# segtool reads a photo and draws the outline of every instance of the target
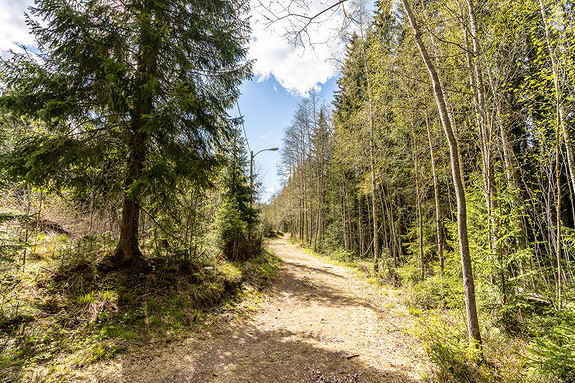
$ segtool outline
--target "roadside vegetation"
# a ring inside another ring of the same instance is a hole
[[[329,107],[316,93],[300,103],[285,134],[281,168],[286,184],[263,213],[270,226],[291,233],[293,239],[314,251],[329,254],[346,261],[358,262],[380,282],[407,289],[413,314],[421,319],[420,335],[436,368],[435,380],[445,382],[572,382],[575,378],[575,280],[573,144],[573,88],[574,14],[571,4],[561,1],[443,1],[419,2],[404,0],[398,2],[378,1],[374,13],[360,1],[346,10],[354,15],[334,101]],[[302,29],[310,20],[292,15]],[[321,22],[321,13],[311,20]]]
[[[250,313],[258,304],[261,290],[269,284],[277,268],[275,257],[264,250],[237,260],[229,260],[216,245],[218,234],[214,226],[204,231],[205,243],[197,246],[193,255],[181,255],[184,249],[170,250],[154,235],[155,225],[146,226],[143,232],[148,234],[142,244],[146,263],[134,268],[109,269],[105,261],[106,256],[114,247],[113,234],[105,231],[107,224],[97,218],[82,214],[70,214],[70,209],[62,199],[39,192],[29,192],[19,195],[27,198],[33,216],[6,214],[2,225],[3,257],[0,263],[0,381],[13,382],[58,381],[87,376],[87,370],[95,376],[102,371],[92,367],[96,362],[109,360],[119,353],[132,353],[151,344],[161,344],[211,327],[222,318],[229,319]],[[5,190],[4,205],[23,206],[8,203],[8,198],[18,194],[17,190]],[[42,222],[37,220],[40,202],[42,205]],[[89,234],[79,230],[88,228],[91,218],[91,229]]]
[[[0,61],[0,382],[69,381],[77,377],[98,376],[95,364],[122,352],[132,352],[152,342],[163,342],[209,327],[220,317],[232,317],[249,312],[275,271],[275,258],[264,251],[255,191],[247,174],[249,167],[242,132],[242,119],[230,116],[229,110],[236,105],[241,82],[250,77],[251,67],[245,58],[249,27],[245,5],[225,0],[188,3],[129,1],[125,2],[40,0],[30,10],[28,22],[37,44],[33,53],[23,48]]]
[[[211,325],[221,313],[245,313],[275,272],[274,258],[263,251],[263,236],[283,231],[308,248],[357,265],[379,282],[406,290],[412,314],[420,320],[418,333],[435,368],[432,379],[443,382],[575,382],[575,159],[573,153],[573,112],[575,105],[575,14],[571,1],[491,0],[376,1],[373,11],[362,1],[338,1],[316,15],[292,13],[295,8],[272,1],[272,18],[290,18],[297,44],[308,41],[307,27],[346,7],[345,53],[333,105],[329,106],[314,91],[299,104],[286,131],[280,169],[285,183],[261,215],[249,169],[241,118],[232,117],[229,111],[236,107],[242,81],[250,79],[252,67],[245,53],[250,40],[248,1],[208,0],[198,2],[37,0],[27,20],[37,43],[32,52],[24,47],[0,62],[0,376],[5,381],[65,380],[110,357],[152,341],[170,339]],[[308,6],[306,1],[292,0],[290,4]]]

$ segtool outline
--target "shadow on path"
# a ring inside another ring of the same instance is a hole
[[[419,363],[409,349],[411,339],[401,332],[382,331],[380,325],[384,311],[368,301],[373,297],[368,294],[357,294],[358,285],[347,280],[348,276],[337,274],[343,270],[311,257],[294,246],[275,242],[271,250],[282,249],[277,255],[285,258],[278,283],[273,287],[269,304],[253,318],[220,324],[214,331],[177,342],[153,353],[145,365],[137,366],[129,362],[117,381],[130,382],[267,383],[284,382],[293,383],[403,382],[408,383],[422,382],[412,377],[417,368],[409,363]]]
[[[151,380],[149,370],[144,374],[150,383],[171,382],[186,382],[259,383],[267,382],[336,383],[359,382],[371,383],[380,382],[399,382],[412,383],[419,382],[398,371],[383,371],[369,367],[359,361],[355,355],[349,355],[343,351],[333,352],[313,344],[313,339],[285,330],[263,331],[252,325],[240,324],[219,334],[214,338],[192,343],[177,352],[182,354],[181,364],[167,367],[162,359],[153,360],[142,368],[158,370]],[[125,382],[141,382],[139,374],[135,371],[129,374],[130,378]],[[198,352],[197,346],[203,351],[196,359],[189,356]],[[190,353],[183,352],[187,349]]]

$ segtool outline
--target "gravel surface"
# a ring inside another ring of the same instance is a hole
[[[275,239],[268,245],[269,250],[283,259],[278,283],[273,286],[260,310],[248,319],[221,322],[214,330],[135,355],[120,357],[111,367],[105,382],[230,382],[268,383],[275,382],[334,383],[377,382],[422,382],[428,371],[425,355],[418,341],[410,332],[413,321],[395,290],[375,287],[357,272],[349,268],[335,265],[311,255],[282,239]]]

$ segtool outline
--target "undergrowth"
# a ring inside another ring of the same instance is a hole
[[[380,272],[375,274],[371,260],[358,257],[347,251],[337,249],[322,252],[318,255],[339,263],[356,268],[363,273],[374,283],[398,287],[404,292],[409,310],[416,320],[415,334],[421,341],[432,367],[430,381],[444,383],[516,383],[529,382],[534,383],[575,382],[575,311],[571,309],[555,310],[540,299],[531,299],[525,295],[509,293],[507,302],[502,304],[497,290],[483,280],[476,285],[482,337],[482,348],[470,343],[467,333],[465,307],[460,273],[456,257],[447,257],[445,277],[441,278],[438,270],[433,270],[422,282],[417,261],[409,262],[394,270],[380,264]],[[292,240],[306,248],[306,244]]]
[[[523,297],[509,294],[507,302],[503,304],[498,298],[498,293],[483,281],[476,285],[483,347],[479,348],[470,343],[467,332],[465,307],[462,286],[456,275],[446,275],[443,281],[437,273],[421,281],[403,279],[409,294],[408,303],[411,313],[418,318],[417,333],[432,364],[432,380],[439,382],[494,382],[530,382],[534,383],[573,382],[575,339],[572,313],[562,315],[562,319],[558,318],[558,312],[551,309],[543,310],[538,302],[529,302]],[[406,276],[414,266],[406,265],[399,273]]]
[[[259,291],[271,281],[277,269],[275,256],[265,252],[260,257],[242,262],[229,262],[215,256],[204,255],[193,260],[171,260],[167,258],[149,258],[147,269],[132,270],[128,269],[104,272],[99,270],[97,260],[102,257],[97,250],[82,253],[78,247],[73,250],[68,246],[54,252],[57,240],[48,251],[37,255],[24,267],[0,274],[0,290],[2,301],[0,316],[0,381],[8,382],[59,381],[96,362],[110,358],[119,352],[131,351],[155,341],[172,339],[212,326],[223,314],[236,316],[249,313],[259,296]]]

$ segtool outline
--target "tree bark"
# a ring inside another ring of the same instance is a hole
[[[559,81],[559,61],[552,46],[548,20],[547,19],[545,8],[543,0],[539,0],[540,10],[544,26],[547,47],[549,51],[549,55],[551,60],[551,68],[553,74],[556,106],[556,110],[558,127],[561,131],[566,149],[567,157],[567,163],[570,180],[575,190],[575,168],[572,149],[570,142],[568,130],[566,124],[565,111],[564,109],[562,93]]]
[[[556,121],[557,125],[556,146],[556,180],[557,186],[556,217],[556,251],[557,271],[556,292],[557,304],[560,309],[562,302],[562,275],[561,252],[562,245],[561,240],[562,236],[561,207],[562,198],[560,178],[560,161],[559,132],[563,133],[562,134],[566,149],[568,170],[571,183],[575,190],[575,170],[573,164],[573,156],[566,124],[562,93],[559,81],[559,67],[558,60],[552,45],[545,7],[543,0],[539,0],[540,11],[544,25],[546,42],[551,62],[551,67],[553,75],[556,106]]]
[[[130,155],[128,163],[126,177],[124,183],[124,196],[120,226],[120,237],[117,245],[110,259],[113,267],[127,267],[136,266],[143,261],[143,256],[140,250],[138,238],[140,203],[135,192],[130,190],[141,175],[146,157],[145,136],[140,130],[143,123],[141,118],[135,118],[133,123],[132,130],[133,138],[130,143],[132,149]]]
[[[425,114],[425,118],[431,161],[433,182],[435,209],[436,236],[437,242],[437,249],[439,260],[440,274],[442,281],[444,277],[444,263],[443,240],[442,230],[441,213],[438,182],[435,160],[434,150],[432,140],[428,114],[426,109]]]
[[[468,239],[466,201],[465,190],[462,172],[460,155],[457,141],[453,127],[449,117],[446,97],[436,69],[423,42],[420,28],[413,14],[408,0],[401,0],[413,31],[415,40],[431,80],[441,122],[448,140],[453,181],[455,186],[457,205],[457,216],[459,243],[462,266],[464,291],[467,315],[467,321],[468,333],[470,340],[481,344],[481,338],[476,305],[474,281]]]
[[[486,204],[488,219],[488,246],[490,257],[495,261],[495,254],[500,254],[499,248],[499,235],[498,231],[499,223],[495,215],[497,191],[495,185],[492,145],[493,135],[492,122],[488,117],[488,112],[485,97],[485,86],[482,72],[480,66],[480,48],[475,10],[473,0],[466,0],[469,18],[472,45],[470,50],[466,53],[469,69],[470,81],[473,91],[476,111],[477,123],[480,134],[480,144],[482,156]],[[464,25],[464,31],[466,42],[468,39],[467,30]],[[502,281],[502,292],[504,290]]]
[[[153,112],[153,98],[157,68],[157,50],[152,21],[153,10],[151,3],[144,3],[144,13],[149,13],[149,17],[142,17],[143,23],[141,27],[141,44],[138,48],[137,60],[136,64],[137,68],[135,83],[136,93],[133,97],[134,101],[130,124],[130,136],[126,142],[130,153],[127,164],[126,176],[124,182],[124,197],[120,227],[120,239],[110,259],[112,267],[132,267],[141,265],[144,261],[139,246],[139,220],[141,193],[136,186],[141,177],[146,159],[149,134],[145,131],[148,120],[147,116]]]
[[[375,165],[375,154],[374,131],[374,126],[373,118],[371,110],[371,101],[370,104],[370,157],[371,175],[372,197],[373,231],[374,240],[373,257],[373,263],[374,271],[377,272],[379,271],[380,246],[379,242],[378,229],[378,218],[376,182]]]
[[[417,145],[415,128],[412,122],[413,148],[413,153],[414,169],[416,192],[416,205],[418,220],[418,245],[420,268],[420,276],[421,280],[425,280],[424,248],[423,250],[423,221],[421,201],[421,196],[419,174],[419,164],[417,152]]]
[[[366,41],[363,35],[363,30],[362,28],[363,48],[363,65],[367,81],[369,122],[369,134],[370,156],[371,184],[372,188],[371,192],[372,196],[373,232],[374,241],[373,254],[373,267],[376,274],[379,270],[380,254],[380,247],[378,231],[379,221],[378,223],[377,188],[375,160],[375,136],[374,132],[375,128],[373,101],[369,72],[366,54]]]

